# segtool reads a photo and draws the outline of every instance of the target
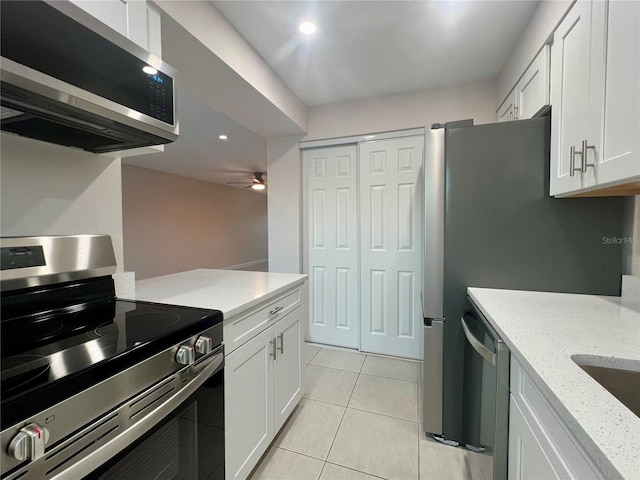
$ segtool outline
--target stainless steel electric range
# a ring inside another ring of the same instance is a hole
[[[117,299],[112,276],[116,265],[111,238],[105,235],[14,237],[1,239],[1,434],[1,478],[9,480],[54,479],[212,479],[224,477],[224,418],[222,313],[218,311]]]

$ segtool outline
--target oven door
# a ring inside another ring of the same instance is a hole
[[[191,396],[171,412],[165,419],[107,463],[88,475],[84,479],[115,480],[207,480],[224,478],[224,372],[222,364]]]

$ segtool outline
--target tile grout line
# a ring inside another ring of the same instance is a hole
[[[408,383],[417,385],[417,382],[392,377],[388,377],[380,375],[377,375],[365,372],[362,372],[358,374],[360,375],[364,375],[379,378],[383,378],[385,379]]]
[[[360,408],[350,407],[348,405],[347,409],[351,409],[353,410],[371,414],[383,416],[384,417],[402,421],[414,424],[419,424],[419,422],[417,421],[408,420],[404,418],[396,417],[394,416],[381,413],[368,410],[365,410]]]
[[[276,448],[284,450],[288,452],[303,456],[309,458],[325,463],[326,461],[310,455],[292,450],[288,448],[277,445],[272,445],[273,448]]]
[[[356,377],[356,381],[353,386],[350,393],[349,398],[347,401],[347,406],[345,406],[345,408],[341,418],[340,422],[332,440],[327,456],[327,461],[329,457],[339,431],[347,411],[349,402],[350,402],[354,390],[357,383],[357,379],[359,378],[359,374],[358,372],[358,377]],[[362,369],[362,365],[364,365],[364,359],[363,361],[360,370]],[[365,361],[366,359],[366,354],[365,356]],[[323,465],[323,469],[324,471],[324,467]]]
[[[312,358],[315,358],[322,348],[321,346],[312,356],[309,360],[309,362],[307,362],[307,365],[311,363],[310,362],[314,359]]]
[[[352,467],[347,467],[347,466],[336,463],[326,461],[325,464],[330,464],[338,467],[357,472],[382,480],[389,480],[385,477],[383,477],[359,470]]]
[[[325,368],[333,370],[348,372],[352,373],[359,374],[359,371],[349,370],[321,365],[310,363],[306,365],[308,366],[310,365],[316,367]]]
[[[323,473],[327,463],[328,462],[324,461],[323,465],[317,480],[320,480],[321,476],[322,478],[322,473]]]
[[[408,419],[382,413],[349,406],[333,403],[327,401],[309,397],[302,397],[306,400],[322,403],[328,405],[335,406],[347,409],[350,409],[362,412],[378,415],[385,417],[403,421],[415,424],[419,424],[420,422],[419,420],[415,421],[409,420]],[[355,383],[353,389],[355,391]],[[351,399],[351,395],[349,399]]]

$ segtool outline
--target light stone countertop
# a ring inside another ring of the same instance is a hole
[[[257,272],[230,270],[199,269],[141,280],[135,282],[135,300],[163,303],[201,308],[221,310],[226,320],[291,288],[302,283],[307,279],[307,275],[283,273]]]
[[[567,428],[607,479],[621,478],[640,479],[640,419],[571,360],[571,355],[580,355],[597,365],[640,370],[640,303],[624,301],[619,297],[469,288],[469,294],[508,346],[513,354],[547,399]]]

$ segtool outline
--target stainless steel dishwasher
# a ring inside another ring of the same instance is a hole
[[[482,452],[482,456],[492,456],[492,461],[488,463],[486,457],[479,462],[484,465],[491,464],[493,471],[489,478],[496,480],[503,480],[507,478],[509,387],[509,371],[510,353],[506,345],[471,299],[467,297],[467,309],[460,321],[466,338],[464,355],[463,418],[464,437],[469,440],[465,448],[477,452]],[[470,462],[475,457],[470,456]]]

